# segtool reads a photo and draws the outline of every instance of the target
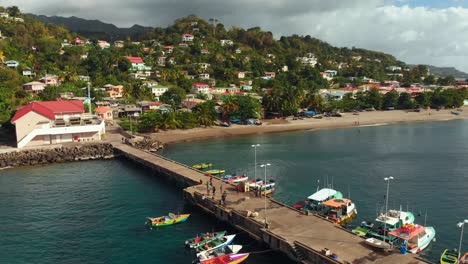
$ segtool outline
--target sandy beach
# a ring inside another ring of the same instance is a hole
[[[220,127],[216,126],[205,128],[198,128],[187,130],[178,130],[162,131],[157,133],[147,134],[153,138],[167,144],[188,141],[237,136],[241,136],[268,133],[282,132],[303,130],[350,127],[383,125],[408,122],[448,121],[449,120],[464,119],[468,118],[468,107],[464,107],[460,115],[455,115],[450,112],[454,110],[423,110],[420,112],[409,112],[401,110],[386,111],[361,112],[357,115],[350,113],[343,113],[341,117],[325,117],[321,119],[307,118],[300,120],[294,120],[291,118],[262,120],[263,125],[259,126],[237,125],[233,125],[230,127]]]

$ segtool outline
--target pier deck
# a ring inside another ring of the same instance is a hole
[[[215,215],[219,218],[247,232],[252,236],[265,242],[272,248],[283,252],[293,259],[306,263],[406,263],[411,264],[430,263],[411,254],[403,255],[395,251],[388,253],[372,250],[364,244],[364,240],[335,224],[315,215],[305,215],[292,208],[268,198],[267,203],[267,217],[268,229],[264,229],[265,217],[265,202],[264,197],[255,197],[254,192],[238,192],[236,187],[213,177],[213,185],[217,188],[214,200],[211,193],[208,198],[206,184],[209,179],[204,173],[187,166],[157,155],[140,150],[118,142],[112,142],[117,152],[130,159],[147,166],[152,169],[183,181],[187,187],[184,191],[185,196],[193,203]],[[325,247],[338,256],[336,260],[326,256],[321,253]],[[226,190],[227,194],[225,207],[220,204],[222,190]],[[243,216],[240,212],[246,211],[257,212],[259,216],[253,217]]]

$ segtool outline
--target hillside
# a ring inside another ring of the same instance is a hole
[[[61,25],[65,27],[69,30],[80,34],[86,37],[91,38],[97,38],[106,40],[127,39],[127,37],[134,39],[138,39],[142,35],[148,32],[154,30],[150,27],[144,27],[139,25],[135,25],[129,28],[119,28],[112,24],[102,22],[98,20],[90,20],[79,18],[74,16],[70,17],[50,16],[27,14],[29,16],[45,23],[49,23],[57,25]]]
[[[428,67],[431,73],[435,75],[440,77],[444,77],[453,76],[454,78],[461,79],[468,79],[468,73],[464,72],[459,70],[454,67],[438,67],[430,65]]]

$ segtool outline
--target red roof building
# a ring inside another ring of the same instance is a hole
[[[143,59],[141,57],[137,57],[127,56],[127,58],[132,64],[135,63],[144,63]]]
[[[29,103],[29,104],[18,109],[14,116],[11,120],[12,125],[19,119],[25,115],[32,111],[47,118],[51,120],[55,120],[57,114],[67,114],[84,113],[84,106],[82,101],[78,100],[71,100],[69,101],[55,101],[33,102]]]

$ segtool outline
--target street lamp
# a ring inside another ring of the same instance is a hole
[[[263,164],[259,166],[264,168],[264,181],[263,185],[265,186],[264,195],[264,200],[265,212],[264,210],[265,216],[265,223],[264,227],[267,228],[268,228],[267,219],[267,207],[266,184],[266,179],[267,171],[266,173],[267,166],[271,166],[271,164],[268,163],[264,164]],[[261,192],[261,189],[260,190]]]
[[[384,229],[383,240],[385,243],[385,240],[386,224],[387,220],[388,206],[389,188],[389,184],[391,179],[392,181],[394,178],[390,176],[383,179],[387,182],[386,199],[385,207],[384,224]],[[388,235],[388,232],[387,233]]]
[[[457,224],[457,226],[461,228],[460,240],[459,245],[458,253],[461,254],[461,250],[462,242],[463,235],[464,225],[467,224],[468,224],[468,219],[465,219],[464,221]]]
[[[261,144],[253,144],[255,145],[251,145],[254,149],[254,178],[256,181],[257,177],[256,171],[257,161],[257,154],[256,156],[257,152],[257,147],[261,146],[259,145]]]

